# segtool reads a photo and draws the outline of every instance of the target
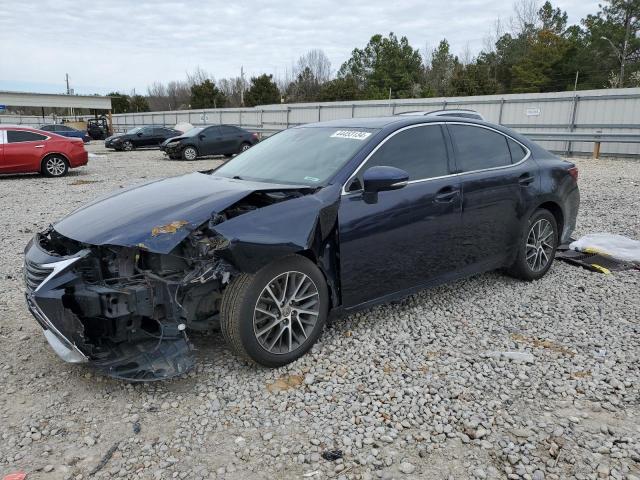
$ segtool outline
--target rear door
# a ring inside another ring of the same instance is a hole
[[[243,131],[238,128],[234,126],[227,125],[223,125],[219,128],[221,129],[222,143],[221,147],[223,151],[221,153],[227,154],[239,152],[241,144],[243,140]]]
[[[487,268],[493,268],[509,257],[520,234],[522,217],[535,193],[538,176],[537,167],[533,161],[529,159],[529,152],[522,145],[498,131],[485,126],[451,122],[448,126],[454,148],[457,171],[460,175],[462,191],[462,237],[463,259],[465,266],[482,268],[486,263]]]
[[[42,134],[24,130],[16,130],[8,129],[6,133],[3,157],[3,162],[5,173],[35,171],[39,170],[40,166],[40,161],[46,147],[45,142],[48,138],[44,133]]]
[[[216,155],[222,153],[222,137],[219,126],[211,126],[202,131],[199,135],[200,143],[199,151],[201,155]]]

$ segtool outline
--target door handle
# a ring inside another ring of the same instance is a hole
[[[44,145],[37,145],[33,148],[44,148]]]
[[[520,175],[519,180],[518,180],[520,185],[524,186],[528,186],[534,182],[535,178],[534,176],[528,173],[527,173]]]
[[[460,194],[459,190],[452,187],[444,187],[437,192],[434,197],[434,202],[439,203],[450,203],[455,200],[455,198]]]

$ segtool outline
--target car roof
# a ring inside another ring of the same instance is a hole
[[[488,124],[487,122],[471,118],[464,118],[452,116],[389,116],[385,117],[352,118],[313,123],[301,125],[294,128],[315,127],[352,128],[365,128],[380,129],[391,126],[395,126],[400,127],[408,125],[425,123],[440,122],[445,121],[458,122],[462,121],[471,123]]]
[[[26,125],[10,124],[0,124],[0,129],[6,129],[10,128],[13,129],[17,129],[38,130],[38,127],[34,127]]]

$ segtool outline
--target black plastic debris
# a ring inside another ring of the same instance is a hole
[[[342,450],[328,450],[321,453],[322,458],[328,461],[335,461],[343,457],[343,454]]]
[[[133,433],[135,434],[139,434],[141,430],[141,426],[139,422],[135,422],[133,425]]]
[[[621,261],[615,259],[601,254],[580,252],[572,250],[559,250],[556,253],[555,258],[576,266],[580,266],[591,271],[602,273],[609,273],[612,271],[618,271],[629,270],[636,267],[633,263]]]

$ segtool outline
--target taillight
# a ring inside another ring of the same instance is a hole
[[[253,138],[258,139],[259,137],[257,133],[253,133],[252,136]]]
[[[568,169],[569,174],[573,177],[576,182],[578,181],[578,168],[575,166]]]

